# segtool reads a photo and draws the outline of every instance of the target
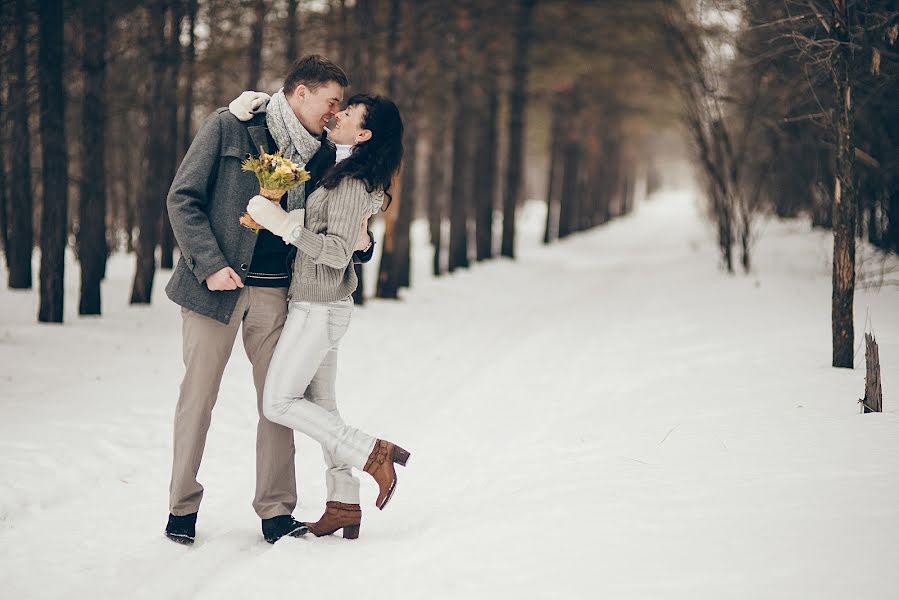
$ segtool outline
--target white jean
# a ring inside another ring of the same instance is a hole
[[[359,504],[359,482],[352,472],[352,467],[363,469],[377,439],[344,423],[337,409],[335,388],[339,342],[348,329],[353,309],[352,298],[329,303],[290,302],[288,316],[270,364],[263,392],[263,413],[268,420],[306,434],[321,444],[326,465],[327,500],[355,504]]]

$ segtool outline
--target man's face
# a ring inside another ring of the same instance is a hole
[[[318,87],[314,92],[304,85],[298,85],[293,94],[291,105],[297,118],[306,130],[315,135],[320,135],[329,121],[338,111],[343,98],[344,89],[338,82],[332,81]]]

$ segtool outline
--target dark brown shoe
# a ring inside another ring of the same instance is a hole
[[[364,470],[374,478],[379,487],[379,494],[376,501],[376,506],[382,510],[390,500],[396,487],[397,480],[394,463],[405,466],[410,456],[409,452],[390,442],[381,439],[377,440],[365,466]]]
[[[338,529],[343,529],[343,538],[348,539],[358,539],[361,522],[361,507],[357,504],[347,504],[335,501],[328,501],[323,515],[316,523],[306,523],[309,530],[317,537],[334,534]]]

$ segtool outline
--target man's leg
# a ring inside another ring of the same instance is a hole
[[[186,370],[181,386],[174,419],[173,462],[170,490],[170,514],[181,516],[197,512],[203,495],[203,487],[196,480],[204,449],[212,411],[216,401],[224,369],[229,359],[246,304],[246,289],[241,295],[229,324],[225,324],[182,308],[183,358]]]
[[[287,288],[248,287],[250,298],[249,309],[243,322],[243,341],[248,358],[252,364],[254,381],[257,393],[257,406],[259,417],[257,428],[256,461],[256,489],[253,506],[258,515],[263,519],[292,514],[297,502],[294,458],[295,454],[293,429],[273,423],[264,417],[262,406],[264,385],[270,362],[284,325],[287,314]]]

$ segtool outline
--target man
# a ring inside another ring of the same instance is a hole
[[[168,297],[182,307],[184,375],[174,419],[173,463],[166,535],[175,542],[193,544],[197,516],[204,489],[196,480],[223,372],[239,329],[252,367],[259,415],[256,448],[256,489],[252,506],[262,520],[263,537],[271,544],[286,535],[297,537],[308,532],[305,525],[291,517],[297,501],[293,430],[265,420],[262,411],[263,387],[271,357],[286,319],[290,272],[288,248],[281,239],[264,230],[257,233],[237,225],[248,199],[259,192],[255,175],[241,170],[241,163],[247,156],[281,149],[285,156],[310,170],[311,179],[282,198],[300,206],[306,194],[311,194],[325,170],[334,164],[335,148],[324,136],[324,127],[339,109],[348,80],[343,70],[325,58],[315,55],[301,58],[289,69],[283,89],[290,110],[259,116],[245,124],[221,107],[205,121],[182,161],[167,197],[169,216],[182,255],[166,290]],[[372,258],[370,253],[355,258],[363,261]],[[357,248],[371,245],[367,240]]]

